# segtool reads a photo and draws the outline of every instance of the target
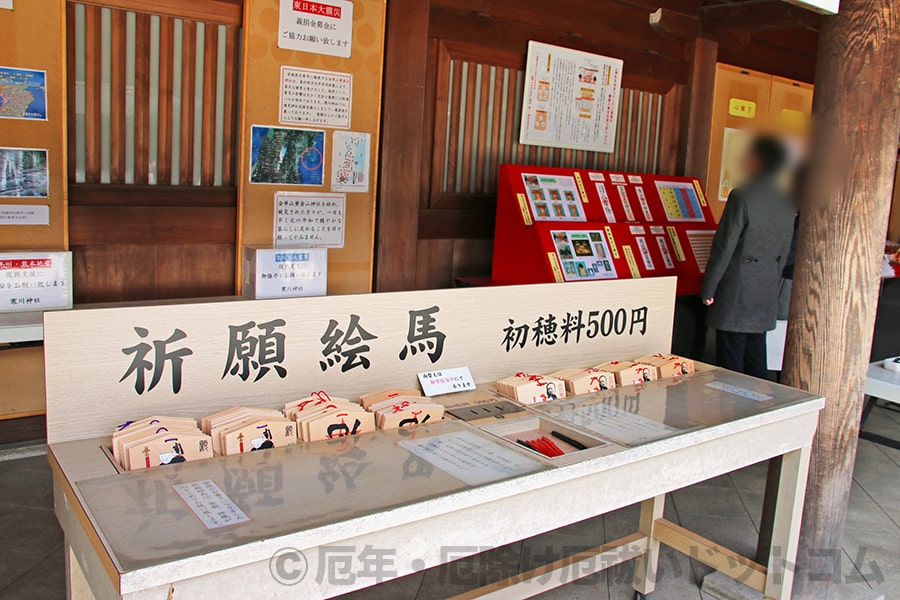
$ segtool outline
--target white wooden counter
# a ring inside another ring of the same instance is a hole
[[[72,597],[148,599],[189,598],[324,598],[371,585],[375,581],[358,577],[350,585],[318,577],[321,559],[333,547],[351,547],[356,557],[367,546],[395,551],[391,569],[401,576],[457,558],[481,548],[500,546],[645,500],[641,519],[632,535],[580,556],[580,569],[562,560],[547,568],[559,572],[551,578],[541,569],[516,582],[502,582],[479,591],[492,597],[526,597],[631,558],[655,563],[659,541],[700,558],[775,598],[789,598],[793,574],[783,568],[795,558],[810,446],[823,400],[794,390],[717,369],[676,380],[660,381],[536,406],[541,413],[596,432],[607,421],[592,419],[596,408],[626,412],[668,426],[667,437],[630,447],[623,442],[584,451],[585,460],[556,468],[461,422],[445,422],[413,431],[386,432],[119,475],[101,448],[107,438],[50,443],[50,460],[56,474],[56,511],[66,533]],[[778,499],[771,564],[762,567],[719,548],[662,518],[664,494],[781,454],[785,456]],[[476,432],[487,449],[520,453],[527,474],[501,475],[492,483],[472,486],[420,460],[398,443],[460,431]],[[248,523],[208,531],[174,494],[173,484],[213,479],[251,519]],[[293,586],[279,583],[273,575],[272,557],[285,548],[301,551],[307,562],[305,576]],[[639,565],[636,589],[650,593],[655,587]],[[342,466],[353,475],[352,481],[339,472]],[[457,548],[450,558],[441,548]]]
[[[668,351],[672,334],[675,278],[463,289],[265,301],[197,302],[78,309],[45,315],[45,339],[49,457],[55,473],[55,508],[65,534],[71,598],[175,600],[202,598],[324,598],[376,583],[372,577],[326,577],[334,549],[350,549],[348,571],[360,572],[364,552],[387,551],[392,559],[380,575],[401,576],[643,501],[641,518],[629,536],[464,596],[526,597],[627,560],[637,559],[635,589],[651,593],[660,542],[685,552],[775,598],[789,599],[793,573],[783,571],[795,558],[810,446],[823,400],[797,391],[720,370],[541,405],[516,415],[547,420],[609,443],[550,461],[486,431],[514,422],[512,417],[483,426],[447,421],[400,432],[387,432],[120,474],[102,449],[117,424],[155,414],[198,418],[233,405],[277,407],[324,387],[332,396],[353,397],[386,386],[416,387],[416,373],[467,365],[482,386],[519,371],[543,373]],[[665,493],[780,455],[784,455],[770,565],[757,565],[662,519]],[[211,479],[250,520],[209,530],[176,494],[173,485]],[[438,461],[456,443],[456,467]]]

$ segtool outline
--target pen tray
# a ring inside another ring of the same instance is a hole
[[[584,450],[588,450],[610,446],[610,442],[575,429],[564,423],[545,417],[536,415],[483,425],[479,429],[497,437],[523,451],[536,455],[542,459],[557,462],[581,451],[579,448],[553,435],[553,431],[585,446]],[[564,452],[562,456],[551,457],[519,444],[517,440],[528,441],[545,436]]]

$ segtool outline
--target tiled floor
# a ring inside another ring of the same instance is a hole
[[[57,600],[65,597],[63,538],[52,511],[51,474],[44,456],[0,462],[0,600]],[[900,451],[860,441],[840,562],[842,578],[839,599],[900,598]],[[568,554],[633,532],[637,519],[637,506],[631,507],[536,537],[348,595],[344,599],[439,599],[509,576]],[[666,517],[747,556],[754,556],[766,466],[758,465],[672,493],[667,500]],[[660,581],[652,600],[713,600],[699,591],[699,584],[710,569],[687,557],[662,548]],[[630,582],[634,565],[630,562],[540,595],[544,599],[629,600],[634,597]],[[900,437],[900,413],[877,407],[865,428],[896,439]]]

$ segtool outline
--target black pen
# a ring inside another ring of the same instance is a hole
[[[584,450],[588,448],[588,446],[569,437],[556,431],[551,431],[551,435],[572,446],[579,450]]]
[[[533,451],[545,455],[545,454],[533,446],[528,442],[521,439],[516,439],[516,443]]]

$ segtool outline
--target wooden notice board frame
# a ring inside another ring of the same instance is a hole
[[[334,129],[312,126],[301,126],[306,129],[325,129],[325,141],[323,186],[278,185],[250,183],[251,126],[299,127],[291,124],[279,124],[281,65],[352,74],[352,119],[349,131],[370,133],[369,192],[348,192],[344,222],[345,246],[340,249],[329,249],[328,292],[336,294],[364,293],[372,290],[375,220],[375,195],[377,184],[386,0],[354,0],[352,50],[349,59],[278,48],[279,3],[271,0],[244,0],[244,14],[238,183],[238,222],[236,264],[236,285],[239,294],[242,280],[242,247],[273,244],[274,195],[276,191],[330,193],[331,157]]]
[[[31,0],[14,2],[14,10],[0,10],[0,37],[4,42],[0,47],[0,66],[46,71],[46,120],[16,119],[0,118],[0,147],[11,147],[47,150],[49,177],[48,198],[14,197],[0,197],[0,205],[49,205],[49,225],[0,225],[0,250],[68,250],[67,186],[66,69],[65,0]]]

